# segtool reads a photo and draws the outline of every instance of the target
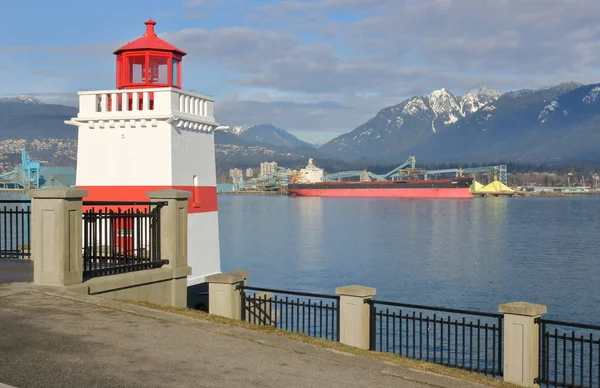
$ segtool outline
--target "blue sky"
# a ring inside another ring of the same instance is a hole
[[[23,0],[4,2],[0,20],[0,96],[31,94],[46,102],[76,105],[77,90],[114,88],[114,49],[143,35],[144,21],[151,17],[158,22],[156,29],[160,36],[187,51],[189,55],[184,58],[184,89],[216,96],[216,117],[224,125],[242,125],[268,122],[288,130],[307,141],[323,141],[353,129],[375,115],[381,109],[411,96],[445,88],[459,95],[473,88],[489,87],[502,91],[546,86],[569,80],[590,83],[600,82],[600,25],[595,18],[600,12],[600,2],[589,0],[346,0],[106,0],[99,2],[76,0]]]

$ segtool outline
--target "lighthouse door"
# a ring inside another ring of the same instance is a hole
[[[115,246],[118,252],[126,255],[134,251],[133,240],[133,228],[129,225],[118,225],[115,229]]]

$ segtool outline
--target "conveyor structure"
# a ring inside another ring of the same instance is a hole
[[[497,165],[495,166],[485,166],[469,168],[439,169],[441,170],[428,170],[423,178],[427,179],[428,175],[451,174],[455,174],[457,177],[461,174],[488,173],[490,172],[496,175],[495,178],[503,184],[508,186],[507,171],[507,165]]]
[[[405,162],[387,173],[380,175],[364,170],[344,171],[331,174],[324,176],[323,180],[327,182],[337,182],[345,180],[352,180],[352,178],[357,178],[361,181],[379,181],[392,180],[413,179],[417,176],[423,176],[423,179],[428,179],[429,176],[434,175],[452,174],[457,177],[463,174],[468,174],[492,172],[496,175],[495,178],[507,186],[507,165],[486,166],[467,168],[458,168],[434,170],[424,170],[415,168],[416,160],[415,156],[410,156]]]
[[[359,171],[347,171],[339,172],[327,175],[323,178],[326,181],[332,182],[337,181],[341,181],[345,179],[354,178],[358,177],[361,181],[372,180],[376,181],[393,180],[399,180],[405,171],[403,170],[407,168],[415,169],[416,160],[414,156],[410,156],[407,161],[387,173],[382,175],[378,175],[365,170]]]

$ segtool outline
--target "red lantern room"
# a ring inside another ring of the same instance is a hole
[[[182,83],[181,70],[181,61],[186,52],[159,38],[154,31],[155,21],[150,19],[145,22],[146,31],[143,36],[125,45],[114,52],[117,57],[117,77],[116,81],[118,89],[128,89],[170,87],[181,88]]]

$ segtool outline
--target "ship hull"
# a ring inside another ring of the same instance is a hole
[[[292,195],[314,197],[353,197],[357,198],[361,197],[390,198],[473,198],[472,194],[469,189],[472,181],[472,179],[466,178],[461,179],[430,181],[407,181],[373,182],[359,183],[361,182],[322,182],[310,184],[290,184],[287,191]]]

